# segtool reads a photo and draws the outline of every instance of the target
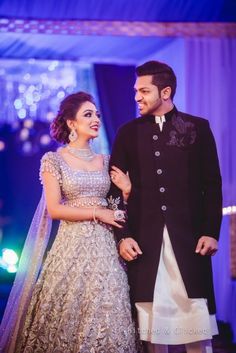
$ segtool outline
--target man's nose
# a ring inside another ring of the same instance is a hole
[[[142,97],[139,92],[136,92],[135,97],[135,101],[138,102],[142,100]]]

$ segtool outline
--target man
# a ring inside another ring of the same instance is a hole
[[[212,334],[217,334],[215,315],[215,303],[212,278],[211,257],[217,250],[217,243],[220,229],[222,204],[221,179],[215,142],[207,120],[179,112],[173,103],[176,86],[176,77],[172,69],[166,64],[156,61],[150,61],[136,68],[135,97],[141,116],[120,127],[114,143],[110,165],[118,167],[129,174],[132,186],[127,205],[128,221],[122,230],[116,230],[120,254],[128,263],[128,275],[131,292],[131,300],[137,309],[140,337],[144,342],[145,352],[168,352],[168,344],[185,344],[188,352],[212,352],[211,343]],[[110,192],[110,201],[114,209],[123,207],[122,195],[113,183]],[[119,177],[114,170],[113,178]]]

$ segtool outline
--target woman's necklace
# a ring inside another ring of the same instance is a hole
[[[92,160],[95,156],[95,154],[91,149],[91,148],[84,149],[72,147],[68,145],[67,144],[67,149],[69,153],[75,157],[83,160],[88,161]]]

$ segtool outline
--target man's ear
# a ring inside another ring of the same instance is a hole
[[[165,87],[165,88],[161,90],[161,98],[165,100],[168,100],[170,98],[171,94],[171,88],[172,87],[169,86]]]

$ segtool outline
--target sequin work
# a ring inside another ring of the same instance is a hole
[[[71,222],[61,221],[57,235],[45,261],[42,271],[35,287],[22,334],[17,346],[17,353],[127,353],[136,353],[133,324],[130,311],[129,292],[126,274],[119,261],[116,245],[111,227],[100,222],[89,221]],[[110,182],[108,171],[108,157],[104,155],[104,166],[102,170],[92,172],[74,171],[67,165],[58,152],[49,152],[42,157],[40,176],[45,171],[52,173],[57,179],[61,187],[64,203],[76,207],[81,206],[88,207],[92,204],[106,206],[106,194],[109,188]]]

